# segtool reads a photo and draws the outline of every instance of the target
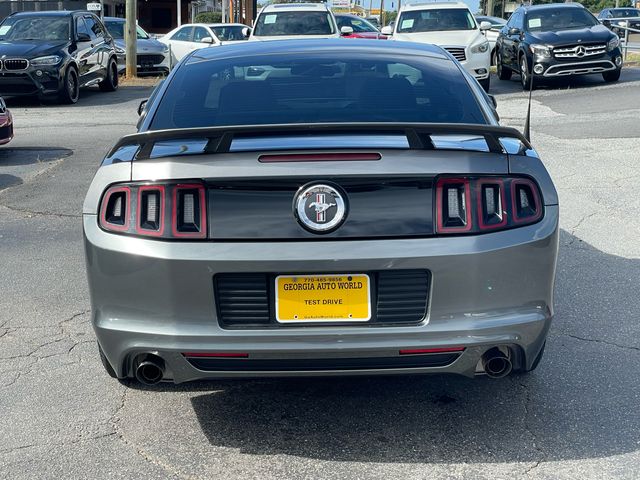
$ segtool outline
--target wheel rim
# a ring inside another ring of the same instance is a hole
[[[115,63],[111,63],[111,81],[112,87],[117,88],[119,79],[118,78],[117,67]]]
[[[68,91],[70,98],[74,100],[77,98],[78,94],[78,89],[77,80],[75,72],[73,70],[69,71],[69,72],[67,84]]]
[[[526,87],[528,83],[528,77],[526,61],[525,57],[521,57],[521,64],[520,68],[521,72],[521,76],[522,84]]]
[[[501,59],[499,55],[500,54],[496,54],[496,69],[499,76],[500,76],[502,72],[502,68]]]

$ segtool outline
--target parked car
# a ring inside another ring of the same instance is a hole
[[[437,45],[358,39],[297,40],[246,43],[229,48],[199,50],[188,55],[149,101],[139,132],[117,141],[95,175],[84,202],[82,221],[93,325],[104,367],[111,376],[146,383],[237,377],[443,373],[497,377],[534,370],[540,361],[553,315],[553,289],[558,243],[558,197],[551,179],[534,149],[518,130],[499,126],[493,101],[459,63]],[[258,69],[272,74],[256,76]]]
[[[283,3],[281,4],[270,4],[261,9],[256,19],[253,31],[250,36],[249,41],[264,40],[280,40],[294,38],[337,38],[341,36],[333,14],[325,3]]]
[[[491,24],[491,29],[484,31],[484,34],[488,41],[489,41],[491,54],[491,64],[495,66],[495,50],[496,42],[500,31],[508,21],[502,18],[491,16],[475,15],[476,21],[480,23],[487,22]]]
[[[634,8],[608,8],[601,11],[597,17],[603,24],[609,28],[621,38],[625,38],[626,33],[625,29],[620,27],[627,27],[640,30],[640,9]]]
[[[10,111],[7,107],[4,99],[0,96],[0,146],[9,143],[13,139],[14,133],[13,124],[13,120],[12,115]]]
[[[137,70],[139,74],[168,74],[171,68],[171,61],[168,45],[164,44],[153,38],[139,26],[137,26]],[[114,17],[105,17],[104,22],[105,26],[115,41],[118,58],[118,68],[121,73],[126,70],[126,49],[124,37],[125,27],[126,22],[125,19]]]
[[[341,34],[345,38],[357,38],[380,39],[387,39],[386,35],[381,34],[380,30],[374,25],[363,18],[356,15],[348,14],[335,14],[336,22]]]
[[[102,91],[115,91],[118,87],[118,75],[117,58],[114,41],[101,22],[94,14],[84,11],[76,12],[62,11],[42,12],[17,12],[4,19],[0,25],[0,54],[2,70],[0,77],[0,96],[35,96],[41,98],[56,98],[63,103],[76,103],[79,97],[79,92],[82,87],[98,85]]]
[[[215,46],[246,41],[250,30],[245,24],[220,24],[186,24],[179,27],[159,38],[159,42],[170,46],[173,62],[176,63],[193,50]]]
[[[429,43],[441,46],[455,57],[482,86],[488,92],[490,87],[490,73],[491,55],[489,42],[482,32],[491,29],[491,23],[483,22],[478,25],[467,5],[460,2],[436,2],[402,6],[394,30],[387,26],[381,30],[383,34],[392,35],[391,40]]]
[[[537,5],[517,8],[501,31],[497,43],[497,70],[500,80],[509,80],[513,72],[519,74],[524,89],[535,86],[536,82],[551,78],[600,73],[607,82],[617,81],[620,77],[623,61],[619,45],[619,37],[604,26],[584,7],[579,3]]]

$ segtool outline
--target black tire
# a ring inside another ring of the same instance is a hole
[[[528,63],[526,55],[522,54],[519,59],[519,67],[521,79],[521,83],[523,90],[527,91],[534,88],[535,83],[533,81],[533,77],[530,73]]]
[[[621,70],[620,68],[615,70],[604,72],[602,74],[603,78],[605,82],[615,82],[619,80],[621,74]]]
[[[112,92],[117,90],[119,82],[118,69],[117,62],[113,59],[111,59],[108,66],[107,71],[107,76],[103,81],[99,83],[99,87],[101,91],[106,92]]]
[[[99,344],[98,346],[100,359],[102,363],[103,366],[110,377],[114,378],[118,378],[115,371],[106,358],[106,357]]]
[[[66,70],[63,81],[63,85],[58,95],[59,101],[65,104],[76,104],[79,98],[79,81],[77,69],[73,66],[69,66]]]
[[[484,91],[488,93],[490,88],[490,76],[485,79],[481,80],[479,80],[479,84],[481,85],[484,90]]]
[[[503,65],[501,56],[497,52],[496,55],[496,65],[498,78],[501,80],[510,80],[512,75],[512,72],[510,68]]]

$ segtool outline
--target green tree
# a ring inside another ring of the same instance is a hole
[[[196,15],[195,20],[196,23],[222,23],[222,17],[221,12],[203,12]]]

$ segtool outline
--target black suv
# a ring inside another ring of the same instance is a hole
[[[523,88],[527,89],[542,79],[574,75],[601,73],[607,82],[618,81],[623,63],[619,43],[619,38],[602,24],[587,10],[581,4],[547,4],[519,8],[512,14],[507,23],[501,30],[497,40],[496,51],[496,59],[498,75],[501,80],[509,80],[513,72],[520,74]]]
[[[80,12],[57,11],[53,12],[25,12],[12,14],[0,24],[0,96],[20,96],[55,97],[63,103],[77,103],[80,88],[97,84],[102,91],[115,91],[118,86],[118,74],[117,59],[114,42],[100,21],[95,15],[85,11]]]

